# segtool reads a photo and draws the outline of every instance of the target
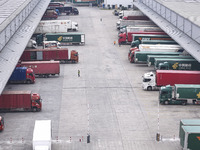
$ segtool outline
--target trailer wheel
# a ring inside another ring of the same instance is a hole
[[[168,105],[169,103],[169,101],[167,100],[163,102],[165,103],[163,104]]]
[[[148,86],[147,89],[147,91],[152,91],[152,87],[150,86]]]
[[[184,101],[183,103],[182,101],[182,105],[184,105],[184,106],[188,103]]]
[[[33,110],[33,112],[37,112],[37,108],[35,107],[31,110]]]

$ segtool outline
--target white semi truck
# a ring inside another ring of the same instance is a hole
[[[51,126],[51,120],[36,120],[35,123],[35,125],[33,133],[33,138],[32,142],[33,150],[51,150],[51,141],[52,136],[51,129],[52,131]]]
[[[71,30],[74,31],[78,31],[78,23],[76,22],[74,22],[70,20],[49,20],[47,21],[40,21],[40,22],[37,27],[34,33],[35,34],[53,33],[65,33]]]

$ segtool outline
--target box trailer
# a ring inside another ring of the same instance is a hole
[[[180,139],[180,144],[183,149],[184,150],[199,150],[200,144],[200,126],[182,126],[183,130],[183,133]]]
[[[23,67],[16,67],[10,77],[8,81],[8,83],[25,83],[30,84],[35,83],[35,76],[32,69],[31,68]]]
[[[182,55],[174,55],[176,56],[168,55],[148,55],[147,58],[147,65],[149,66],[154,65],[155,59],[158,58],[194,58],[192,56],[188,55],[184,55],[180,54]]]
[[[58,15],[56,11],[54,10],[53,10],[49,9],[51,10],[46,10],[43,16],[42,15],[42,20],[51,19],[57,19],[58,17]]]
[[[147,31],[148,32],[152,32],[152,35],[154,31],[155,32],[158,34],[157,32],[162,32],[164,35],[164,31],[162,30],[158,27],[154,27],[150,26],[151,27],[146,26],[148,27],[140,26],[135,26],[133,27],[126,27],[126,32],[120,33],[118,35],[119,41],[120,39],[119,43],[124,44],[122,43],[127,44],[125,43],[130,44],[131,44],[132,40],[132,34],[137,34],[139,31],[141,35],[142,33],[143,35],[143,31],[145,35]]]
[[[130,25],[133,26],[157,26],[154,22],[147,20],[119,20],[116,24],[116,28],[119,30],[126,27]]]
[[[70,33],[49,33],[37,35],[36,40],[36,41],[38,45],[42,45],[42,42],[45,41],[57,41],[61,43],[61,45],[71,45],[75,44],[84,45],[85,43],[85,34],[81,33],[76,33],[72,32]]]
[[[165,34],[166,35],[162,35],[148,34],[132,34],[132,40],[131,47],[135,47],[135,45],[137,45],[141,44],[141,41],[144,40],[150,40],[148,41],[153,40],[166,40],[164,41],[169,40],[173,40],[171,37]]]
[[[56,8],[59,12],[61,14],[65,13],[67,15],[73,14],[74,15],[78,15],[79,13],[78,9],[75,7],[69,6],[65,6],[63,7],[55,7],[55,10]]]
[[[51,150],[51,146],[52,134],[52,127],[51,120],[35,120],[35,124],[33,133],[33,137],[32,144],[33,150]]]
[[[37,76],[42,77],[46,77],[46,78],[50,76],[50,75],[52,76],[59,75],[60,73],[60,62],[58,61],[23,61],[19,64],[21,65],[19,66],[26,67],[33,69],[34,74]]]
[[[156,70],[156,73],[152,72],[145,73],[143,77],[143,81],[142,86],[144,90],[148,90],[149,91],[159,89],[159,87],[169,85],[173,86],[176,84],[200,84],[200,71],[194,71],[176,70]]]
[[[124,16],[130,16],[128,15],[135,16],[146,16],[139,10],[123,10],[119,12],[118,16],[121,20]]]
[[[182,119],[180,120],[179,131],[179,138],[181,138],[183,136],[184,132],[183,128],[181,127],[184,126],[200,126],[200,119]]]
[[[196,60],[193,58],[155,58],[154,67],[155,69],[164,70],[200,70],[200,63]]]
[[[189,103],[196,104],[200,104],[200,85],[192,84],[175,84],[174,87],[170,86],[171,85],[163,86],[161,87],[159,95],[159,102],[162,104],[179,104],[186,105],[190,100],[191,102]]]
[[[4,112],[13,111],[40,111],[42,108],[42,103],[40,95],[37,93],[33,93],[30,91],[3,91],[1,95],[0,96],[0,111]]]
[[[65,33],[71,30],[73,31],[77,31],[78,29],[78,23],[76,22],[74,22],[70,20],[47,20],[49,21],[45,20],[47,21],[40,21],[34,33],[34,34],[38,34],[53,33]]]
[[[135,64],[136,63],[140,62],[138,63],[147,63],[147,56],[150,55],[179,55],[183,53],[181,52],[176,52],[176,50],[172,49],[170,51],[170,49],[167,51],[162,50],[164,51],[136,51],[133,53],[131,53],[131,56],[134,55],[134,58],[131,59],[134,59]]]
[[[139,16],[135,16],[129,15],[127,16],[123,16],[123,18],[121,19],[126,20],[151,20],[146,16],[141,16],[143,15]]]
[[[69,52],[67,48],[62,48],[58,49],[25,49],[25,50],[22,55],[20,59],[22,61],[49,61],[51,60],[60,61],[60,63],[78,63],[79,59],[78,52],[76,50],[72,50],[70,53],[70,55],[68,54]]]

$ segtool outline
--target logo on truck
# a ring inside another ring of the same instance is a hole
[[[200,91],[197,95],[198,98],[200,98]]]
[[[62,37],[63,38],[61,35],[58,39],[58,41],[62,41]]]

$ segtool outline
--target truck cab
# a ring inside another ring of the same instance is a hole
[[[33,70],[34,69],[28,68],[27,67],[26,74],[26,82],[30,84],[31,83],[35,83],[35,76]]]
[[[156,73],[150,72],[146,73],[145,73],[143,77],[143,81],[142,86],[144,90],[150,91],[154,89],[156,89],[155,74]]]
[[[3,131],[4,127],[4,117],[0,116],[0,131]]]
[[[159,93],[159,102],[162,104],[169,104],[170,100],[171,102],[172,96],[172,86],[168,85],[166,86],[162,86]]]
[[[72,22],[71,30],[72,29],[74,31],[78,31],[78,23],[76,22]]]
[[[126,43],[127,38],[126,33],[120,33],[118,36],[118,43],[121,44]]]
[[[70,57],[72,62],[74,62],[78,63],[79,59],[78,52],[76,50],[72,50],[71,52],[71,56]]]
[[[128,58],[131,63],[134,63],[134,55],[136,51],[141,51],[136,47],[130,49],[128,54]]]
[[[35,111],[41,111],[42,107],[42,101],[41,96],[37,93],[32,93],[31,96],[32,103],[31,107],[32,105],[32,110]]]
[[[165,63],[159,63],[158,68],[160,70],[169,70],[169,63],[167,62],[163,62]]]
[[[50,48],[50,49],[54,48],[58,49],[62,47],[61,46],[60,42],[56,41],[43,41],[43,49],[47,49]]]

